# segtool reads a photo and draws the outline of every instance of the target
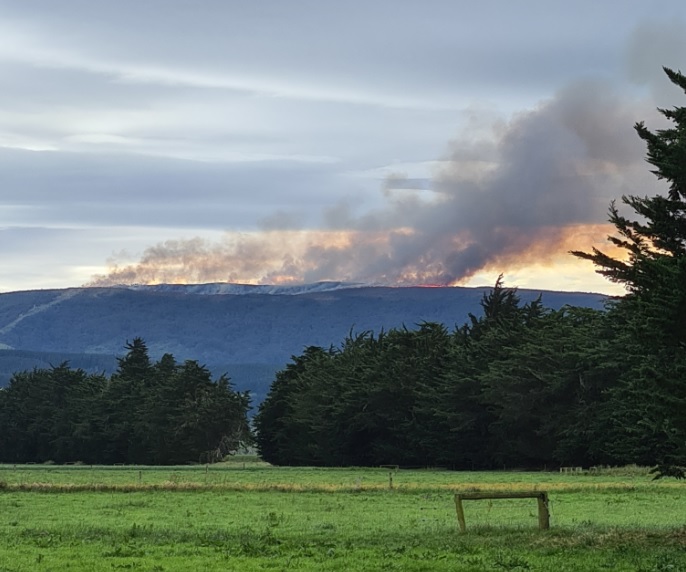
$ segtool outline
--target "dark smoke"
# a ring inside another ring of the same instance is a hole
[[[569,249],[570,234],[576,228],[605,222],[609,201],[624,194],[650,194],[657,185],[643,163],[644,148],[632,128],[635,121],[653,118],[652,105],[623,99],[601,82],[580,82],[561,91],[551,99],[505,123],[493,125],[488,136],[465,133],[452,143],[430,182],[391,176],[384,186],[385,208],[355,217],[344,204],[324,214],[330,228],[313,231],[293,229],[293,219],[278,229],[279,216],[271,217],[269,229],[257,234],[227,234],[225,239],[214,244],[199,239],[163,243],[148,249],[138,264],[115,269],[107,276],[96,279],[96,284],[163,282],[247,281],[252,282],[310,282],[322,280],[350,280],[392,284],[457,283],[480,270],[499,265],[499,270],[530,258],[532,253],[544,258]]]

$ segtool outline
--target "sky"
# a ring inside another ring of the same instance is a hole
[[[0,0],[0,292],[132,283],[301,283],[336,280],[392,285],[492,285],[502,272],[506,285],[525,288],[621,293],[622,289],[597,275],[591,263],[570,256],[571,249],[607,248],[609,202],[625,194],[648,195],[666,190],[649,172],[643,144],[632,129],[637,120],[653,129],[665,126],[655,108],[682,105],[684,95],[669,82],[661,68],[686,69],[686,4],[680,0],[481,1],[445,0],[291,0],[118,0]]]

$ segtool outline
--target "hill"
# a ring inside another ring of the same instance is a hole
[[[481,298],[488,288],[379,287],[334,282],[302,286],[256,286],[227,284],[143,286],[26,291],[0,294],[0,375],[0,383],[6,384],[13,371],[49,366],[68,360],[73,367],[110,373],[116,366],[115,356],[121,355],[126,341],[140,336],[145,340],[154,359],[171,352],[178,360],[194,359],[206,365],[215,373],[228,373],[237,388],[255,392],[255,401],[261,400],[275,371],[283,367],[292,355],[300,354],[308,345],[337,346],[350,332],[377,331],[405,325],[410,328],[424,321],[440,322],[450,328],[464,324],[470,312],[479,315]],[[519,290],[522,301],[530,301],[542,294],[544,306],[557,309],[565,305],[601,308],[607,297],[598,294]]]

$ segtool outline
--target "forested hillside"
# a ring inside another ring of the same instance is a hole
[[[324,292],[307,292],[297,295],[267,294],[200,294],[194,286],[171,288],[158,287],[136,288],[92,288],[0,294],[0,342],[6,349],[57,352],[119,355],[124,340],[139,336],[146,340],[152,355],[159,357],[168,351],[182,359],[195,359],[208,363],[282,363],[308,345],[316,344],[325,346],[338,343],[351,329],[356,331],[414,325],[422,321],[436,321],[452,327],[463,323],[470,312],[477,311],[480,297],[486,289],[460,288],[345,288]],[[546,304],[556,308],[569,303],[599,307],[604,299],[601,295],[545,292]],[[540,294],[535,291],[522,291],[522,298],[533,299]]]
[[[348,333],[415,325],[423,321],[435,321],[452,328],[463,323],[470,312],[479,312],[479,300],[486,289],[460,288],[383,288],[341,283],[321,283],[301,286],[253,286],[228,284],[143,286],[112,288],[85,288],[0,294],[0,386],[6,385],[14,372],[58,365],[64,361],[89,373],[110,375],[114,372],[125,342],[139,336],[146,341],[151,357],[158,359],[169,352],[180,360],[193,359],[203,364],[215,375],[227,374],[239,390],[251,390],[255,404],[262,400],[276,372],[309,345],[336,346]],[[606,297],[595,294],[544,292],[544,301],[556,309],[568,303],[600,308]],[[523,300],[535,299],[540,292],[521,291]]]

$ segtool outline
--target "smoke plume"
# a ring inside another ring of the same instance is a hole
[[[417,181],[394,174],[383,187],[384,208],[354,216],[346,205],[335,206],[323,215],[327,226],[316,230],[293,228],[292,219],[279,228],[278,216],[272,217],[268,228],[254,233],[227,233],[222,240],[213,242],[200,239],[170,241],[148,248],[138,263],[122,267],[113,266],[108,275],[96,277],[93,284],[235,282],[258,283],[290,283],[329,280],[348,280],[401,285],[432,283],[446,285],[462,283],[476,272],[492,269],[502,271],[535,262],[543,264],[572,249],[587,249],[594,244],[603,245],[611,229],[604,225],[609,201],[624,194],[651,194],[656,184],[643,163],[644,148],[632,128],[636,120],[650,119],[652,106],[621,98],[602,82],[580,82],[558,92],[555,96],[505,122],[482,126],[476,116],[473,129],[452,141],[429,181]]]

